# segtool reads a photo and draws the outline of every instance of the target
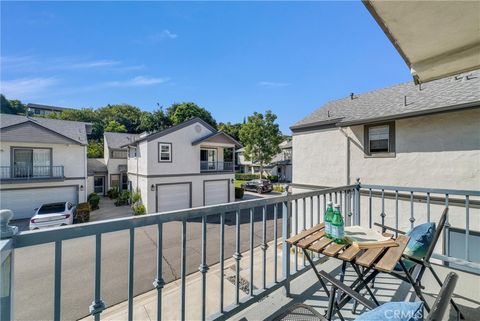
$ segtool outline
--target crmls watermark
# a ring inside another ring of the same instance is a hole
[[[388,310],[384,311],[385,320],[399,320],[410,319],[412,318],[416,320],[419,319],[423,319],[423,313],[422,309],[416,310],[418,311],[407,310],[391,309],[393,310]]]

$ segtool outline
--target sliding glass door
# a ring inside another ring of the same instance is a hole
[[[51,176],[52,167],[51,166],[51,149],[38,149],[18,148],[14,148],[13,151],[13,177],[46,177]]]

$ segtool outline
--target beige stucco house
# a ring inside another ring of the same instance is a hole
[[[106,195],[107,191],[112,188],[117,188],[120,190],[126,190],[130,187],[128,186],[127,165],[127,149],[124,145],[133,142],[138,136],[137,134],[106,132],[104,134],[104,157],[96,159],[88,159],[88,167],[89,193],[94,192],[101,195]]]
[[[420,85],[409,82],[362,94],[353,94],[345,98],[329,102],[291,127],[293,134],[293,151],[295,158],[293,165],[293,183],[299,185],[334,186],[353,183],[358,176],[363,183],[408,186],[424,186],[437,188],[470,189],[480,189],[480,70],[443,79]]]
[[[62,201],[69,201],[75,204],[86,201],[87,191],[87,159],[86,155],[87,135],[91,130],[91,125],[86,123],[3,114],[0,117],[0,209],[11,209],[14,213],[14,219],[30,218],[33,214],[34,209],[43,203]]]
[[[128,155],[127,164],[130,189],[141,193],[142,201],[146,207],[147,213],[161,212],[200,206],[227,203],[235,200],[234,193],[234,166],[233,159],[225,159],[223,152],[227,149],[233,150],[228,154],[233,155],[233,151],[236,147],[241,147],[239,143],[225,133],[217,131],[204,121],[199,118],[195,118],[156,133],[139,135],[136,139],[122,146],[128,148]]]

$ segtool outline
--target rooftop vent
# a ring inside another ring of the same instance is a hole
[[[358,98],[354,95],[353,91],[351,94],[350,92],[350,96],[351,100]]]

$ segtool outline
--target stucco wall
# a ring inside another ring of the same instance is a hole
[[[293,183],[327,186],[339,186],[347,183],[347,134],[350,139],[350,155],[349,159],[350,169],[349,182],[353,183],[357,176],[363,183],[374,184],[460,189],[480,189],[480,108],[462,111],[405,119],[396,121],[396,157],[381,158],[367,157],[363,151],[363,126],[356,126],[343,129],[338,128],[294,135],[293,140],[295,159],[293,166]]]
[[[132,182],[132,186],[134,189],[139,188],[141,192],[143,202],[146,207],[147,213],[155,213],[156,209],[156,190],[151,191],[151,185],[171,183],[192,183],[192,207],[196,207],[203,206],[204,181],[209,180],[215,180],[228,179],[230,186],[230,200],[232,203],[235,199],[234,183],[233,185],[232,181],[235,175],[231,174],[217,174],[213,175],[201,175],[183,176],[165,177],[149,178],[139,177],[137,186],[136,179],[136,175],[129,175],[129,178]]]

